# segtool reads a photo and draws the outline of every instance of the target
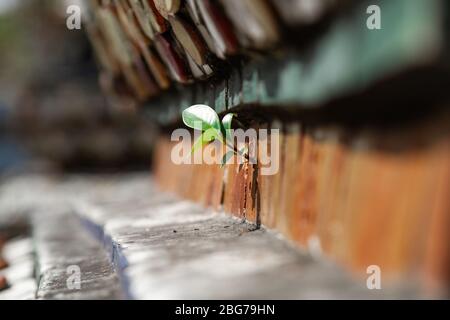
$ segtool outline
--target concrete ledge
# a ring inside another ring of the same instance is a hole
[[[376,293],[367,289],[365,279],[353,279],[346,273],[335,265],[313,257],[307,253],[299,251],[277,235],[262,229],[254,231],[254,226],[245,223],[240,219],[207,211],[190,202],[181,201],[164,194],[156,194],[150,182],[147,194],[153,195],[145,200],[136,193],[125,199],[118,201],[115,192],[111,192],[110,202],[103,198],[101,204],[87,200],[78,206],[76,210],[88,228],[97,235],[104,235],[98,239],[103,242],[120,277],[127,297],[137,299],[324,299],[356,298],[360,299],[414,297],[416,291],[409,287],[402,286],[385,289]],[[124,206],[132,209],[124,213]],[[162,201],[166,197],[171,201]],[[93,200],[97,195],[90,195]]]
[[[38,299],[119,299],[123,297],[117,276],[109,260],[102,247],[81,225],[79,219],[69,211],[63,209],[53,208],[52,212],[36,212],[33,216],[33,236],[36,248],[38,266],[37,270],[39,286],[36,295]],[[75,266],[80,272],[79,282],[75,276],[73,283],[70,278],[72,274],[70,268]]]
[[[27,200],[20,205],[29,209],[38,266],[38,299],[257,299],[346,299],[407,298],[417,297],[417,292],[413,284],[386,287],[377,291],[367,290],[366,279],[352,277],[334,264],[312,256],[295,248],[277,234],[262,229],[256,230],[241,220],[224,214],[210,212],[190,202],[178,200],[172,196],[158,191],[146,174],[131,176],[103,177],[70,177],[48,180],[44,189],[33,188],[32,180],[23,179],[2,186],[7,192],[0,194],[0,215],[4,215],[12,200],[4,197],[21,192]],[[67,287],[67,268],[74,265],[79,266],[81,273],[80,290],[72,290]]]

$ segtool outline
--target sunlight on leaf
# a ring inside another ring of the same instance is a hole
[[[232,113],[225,115],[223,119],[222,118],[222,123],[225,130],[231,130],[232,126],[232,123],[233,119],[236,115]]]
[[[232,123],[233,119],[235,116],[236,115],[231,113],[226,115],[225,115],[223,119],[222,118],[222,123],[224,131],[224,134],[226,138],[226,141],[230,144],[228,145],[232,145],[234,144],[232,134],[231,135]]]
[[[217,114],[211,107],[204,105],[194,105],[183,111],[182,116],[183,121],[185,125],[191,128],[198,130],[204,131],[213,128],[221,132],[221,124],[219,118]]]

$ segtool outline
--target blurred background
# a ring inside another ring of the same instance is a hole
[[[0,6],[0,172],[5,173],[19,170],[84,171],[106,171],[148,169],[150,165],[151,146],[154,133],[151,123],[147,123],[143,117],[137,117],[133,108],[118,110],[107,108],[107,102],[99,90],[97,69],[84,31],[80,30],[69,31],[66,26],[66,11],[69,4],[82,4],[74,0],[67,1],[55,0],[1,0]]]

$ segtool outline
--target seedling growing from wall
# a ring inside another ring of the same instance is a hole
[[[242,127],[242,124],[236,119],[236,115],[232,113],[227,114],[220,120],[219,116],[211,107],[204,105],[195,105],[184,110],[182,116],[184,124],[192,129],[199,130],[203,133],[201,135],[194,143],[191,152],[192,153],[215,141],[219,141],[223,145],[227,147],[227,151],[223,157],[221,162],[223,167],[234,154],[243,157],[248,161],[249,159],[249,155],[248,148],[244,147],[239,150],[235,144],[232,126],[233,122]]]

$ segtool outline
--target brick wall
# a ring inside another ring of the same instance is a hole
[[[308,248],[314,254],[320,253],[358,273],[365,273],[368,266],[377,265],[393,279],[406,278],[411,274],[423,276],[428,286],[448,280],[449,260],[448,224],[450,210],[449,189],[450,173],[450,136],[443,117],[440,121],[422,122],[409,128],[392,130],[379,128],[352,131],[337,127],[313,127],[291,124],[284,127],[280,139],[279,172],[271,176],[263,176],[256,166],[248,164],[215,165],[175,165],[171,160],[172,147],[177,143],[170,141],[167,135],[161,135],[155,153],[155,174],[161,188],[200,203],[216,211],[222,211],[278,231],[301,247]]]

